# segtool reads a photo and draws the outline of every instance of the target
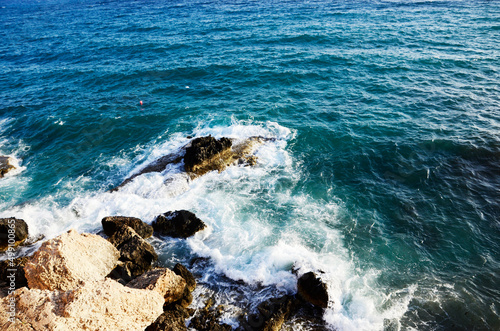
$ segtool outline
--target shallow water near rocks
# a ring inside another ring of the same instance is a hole
[[[71,228],[92,232],[101,231],[101,218],[114,215],[133,216],[150,223],[154,217],[169,210],[186,209],[195,213],[209,227],[188,240],[156,238],[152,241],[166,267],[179,262],[189,265],[194,257],[208,258],[207,264],[192,264],[201,284],[194,305],[203,305],[203,287],[212,290],[220,304],[243,298],[248,302],[224,313],[223,321],[236,327],[239,310],[253,307],[266,298],[296,292],[296,279],[290,269],[323,271],[332,300],[323,317],[324,329],[341,330],[495,330],[500,328],[500,207],[498,201],[500,186],[500,103],[499,76],[500,4],[495,1],[310,1],[306,2],[116,1],[0,1],[0,155],[15,156],[23,170],[0,180],[0,216],[24,218],[33,236],[54,237]],[[145,174],[113,194],[108,191],[159,157],[178,151],[190,138],[209,135],[243,140],[253,136],[277,138],[256,148],[257,164],[253,167],[234,166],[190,181],[182,172],[182,165],[172,165],[160,173]],[[314,325],[297,319],[289,328],[311,330]]]

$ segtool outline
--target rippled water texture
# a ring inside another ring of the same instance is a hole
[[[250,306],[269,296],[296,291],[291,266],[324,271],[332,302],[324,314],[325,328],[340,330],[500,330],[500,87],[500,3],[496,1],[93,1],[0,1],[0,153],[19,158],[25,170],[0,180],[0,216],[24,217],[33,233],[41,233],[50,238],[71,227],[84,231],[99,231],[101,217],[112,215],[138,216],[148,223],[160,212],[183,208],[192,210],[210,226],[206,232],[186,241],[159,239],[154,242],[164,264],[180,261],[188,264],[192,256],[210,257],[208,265],[197,271],[201,286],[216,292],[219,303],[245,297]],[[254,135],[278,138],[255,151],[260,160],[255,168],[236,167],[186,183],[177,168],[141,177],[118,193],[105,193],[143,165],[187,143],[187,137],[209,134],[240,139]],[[236,325],[238,309],[249,308],[238,305],[224,314],[224,321]],[[311,328],[299,321],[291,328]]]

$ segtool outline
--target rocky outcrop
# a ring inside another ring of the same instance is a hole
[[[103,218],[101,222],[104,231],[107,236],[110,237],[117,231],[119,227],[123,226],[127,226],[131,228],[139,235],[144,239],[150,238],[153,234],[153,228],[138,218],[133,217],[113,216]]]
[[[186,281],[171,270],[166,268],[155,268],[138,277],[127,284],[128,287],[139,289],[145,289],[158,292],[160,294],[165,298],[165,303],[168,304],[176,301],[182,298],[186,285]]]
[[[184,210],[180,210],[178,211],[170,211],[156,217],[152,225],[156,234],[178,238],[186,238],[192,236],[197,232],[203,230],[206,226],[194,213]]]
[[[185,169],[188,172],[193,173],[199,176],[209,171],[216,170],[221,170],[225,164],[225,158],[223,154],[227,154],[230,150],[233,142],[229,139],[224,137],[217,140],[211,136],[206,137],[201,137],[194,139],[189,147],[187,147],[184,159]]]
[[[28,237],[28,226],[25,221],[21,219],[17,219],[12,217],[13,218],[0,218],[0,252],[6,251],[9,246],[14,248],[23,243]]]
[[[117,267],[110,275],[113,278],[128,281],[142,274],[150,269],[152,262],[156,261],[158,257],[153,247],[131,228],[127,226],[120,226],[109,239],[109,242],[119,250],[119,258],[121,262]]]
[[[31,289],[54,290],[67,291],[73,289],[87,281],[100,280],[104,278],[115,266],[120,255],[117,249],[107,241],[98,235],[88,234],[79,234],[74,230],[70,230],[56,238],[46,241],[33,256],[29,258],[24,268],[26,278]]]
[[[177,164],[184,161],[185,170],[191,179],[193,179],[213,170],[222,171],[227,167],[231,165],[241,164],[246,165],[256,165],[257,156],[251,155],[256,146],[265,142],[275,140],[274,138],[252,137],[239,141],[225,137],[217,139],[211,136],[207,136],[194,139],[174,153],[161,157],[126,179],[117,187],[111,190],[111,192],[116,191],[140,175],[153,172],[160,172],[166,169],[170,164]]]
[[[4,177],[4,175],[11,171],[15,169],[14,163],[14,159],[12,157],[4,156],[0,156],[0,178]]]
[[[53,291],[22,288],[5,298],[1,299],[0,303],[4,308],[11,302],[15,302],[15,320],[11,322],[7,311],[0,309],[0,329],[8,331],[29,330],[58,330],[62,331],[91,330],[99,331],[104,330],[128,330],[133,331],[142,330],[153,322],[163,311],[164,297],[155,291],[143,290],[126,287],[111,279],[96,281],[88,281],[72,290],[66,291]]]
[[[300,277],[297,282],[298,294],[302,299],[318,307],[323,308],[327,308],[329,299],[327,288],[327,285],[318,278],[314,272],[307,272]]]

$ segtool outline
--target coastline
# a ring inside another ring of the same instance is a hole
[[[156,289],[165,299],[161,314],[152,313],[154,318],[144,325],[145,330],[187,330],[186,325],[197,330],[232,330],[233,326],[223,323],[219,320],[224,310],[224,306],[213,307],[214,300],[207,292],[198,296],[209,296],[201,310],[190,308],[193,298],[192,293],[196,287],[195,276],[184,266],[177,263],[172,270],[157,264],[158,255],[147,239],[154,235],[158,240],[165,237],[188,238],[205,229],[206,225],[191,212],[180,210],[159,214],[150,226],[137,218],[119,216],[103,217],[101,237],[91,234],[79,234],[73,230],[44,242],[33,255],[14,259],[14,231],[16,227],[23,230],[23,237],[16,241],[16,246],[22,245],[28,236],[28,229],[24,220],[2,219],[8,225],[12,224],[12,232],[7,251],[8,257],[7,263],[11,267],[13,278],[3,302],[9,309],[9,323],[2,324],[5,330],[21,330],[28,325],[37,331],[47,326],[34,321],[38,319],[27,307],[35,302],[26,304],[32,300],[52,302],[53,307],[49,308],[48,316],[49,329],[56,329],[61,325],[76,329],[83,327],[92,330],[112,328],[105,323],[117,323],[123,329],[127,324],[131,331],[138,327],[137,321],[145,317],[132,317],[133,322],[120,323],[116,316],[124,317],[122,312],[112,312],[117,307],[109,307],[111,321],[105,322],[110,317],[94,311],[92,318],[98,322],[84,321],[80,315],[68,311],[72,306],[81,304],[79,298],[67,299],[62,306],[57,304],[61,300],[53,297],[66,297],[74,292],[80,293],[95,292],[94,287],[101,288],[96,292],[104,295],[93,297],[97,306],[113,293],[117,296],[125,295],[119,286],[144,289]],[[322,310],[329,306],[327,285],[313,272],[290,270],[297,278],[297,293],[268,299],[252,309],[249,302],[237,302],[239,306],[249,307],[238,316],[238,330],[279,330],[283,324],[289,323],[298,316],[305,321],[309,319],[321,324]],[[256,156],[252,156],[254,142],[263,138],[252,138],[234,147],[230,139],[207,136],[194,139],[184,148],[180,157],[190,178],[194,179],[212,170],[223,171],[230,165],[249,166],[255,165]],[[131,182],[134,178],[150,171],[161,171],[169,164],[157,165],[161,162],[155,161],[154,165],[124,181],[117,189]],[[197,275],[202,279],[210,275]],[[134,299],[141,303],[142,298]],[[94,267],[105,264],[99,269]],[[112,278],[117,284],[110,282]]]

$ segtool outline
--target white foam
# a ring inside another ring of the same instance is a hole
[[[330,225],[335,224],[339,207],[333,201],[317,201],[305,194],[292,193],[292,188],[303,178],[292,157],[287,151],[287,143],[295,137],[295,132],[272,122],[257,124],[234,121],[231,126],[199,127],[192,132],[195,137],[210,134],[217,138],[224,136],[239,139],[255,136],[278,138],[257,147],[258,164],[254,167],[234,166],[220,173],[212,172],[192,181],[182,174],[179,167],[173,166],[163,172],[142,175],[115,193],[68,190],[76,195],[69,204],[62,206],[57,203],[59,197],[47,196],[41,200],[1,211],[0,217],[16,216],[27,221],[32,235],[43,234],[49,239],[71,228],[91,232],[99,231],[102,217],[117,215],[138,217],[150,223],[155,216],[170,210],[188,209],[192,211],[208,225],[207,229],[188,239],[187,243],[194,254],[210,257],[216,271],[235,280],[242,280],[249,284],[271,285],[283,292],[296,292],[296,277],[290,271],[294,265],[301,274],[310,270],[323,271],[322,278],[328,283],[331,302],[324,318],[334,330],[372,330],[383,329],[384,318],[398,318],[406,311],[407,301],[411,294],[403,295],[397,301],[387,297],[375,284],[376,272],[367,274],[358,272],[343,244],[341,233]],[[190,140],[184,134],[172,134],[166,141],[156,141],[148,146],[138,146],[130,166],[125,155],[108,161],[122,174],[130,176],[149,163],[164,155],[177,151]],[[395,301],[388,310],[383,299]]]

